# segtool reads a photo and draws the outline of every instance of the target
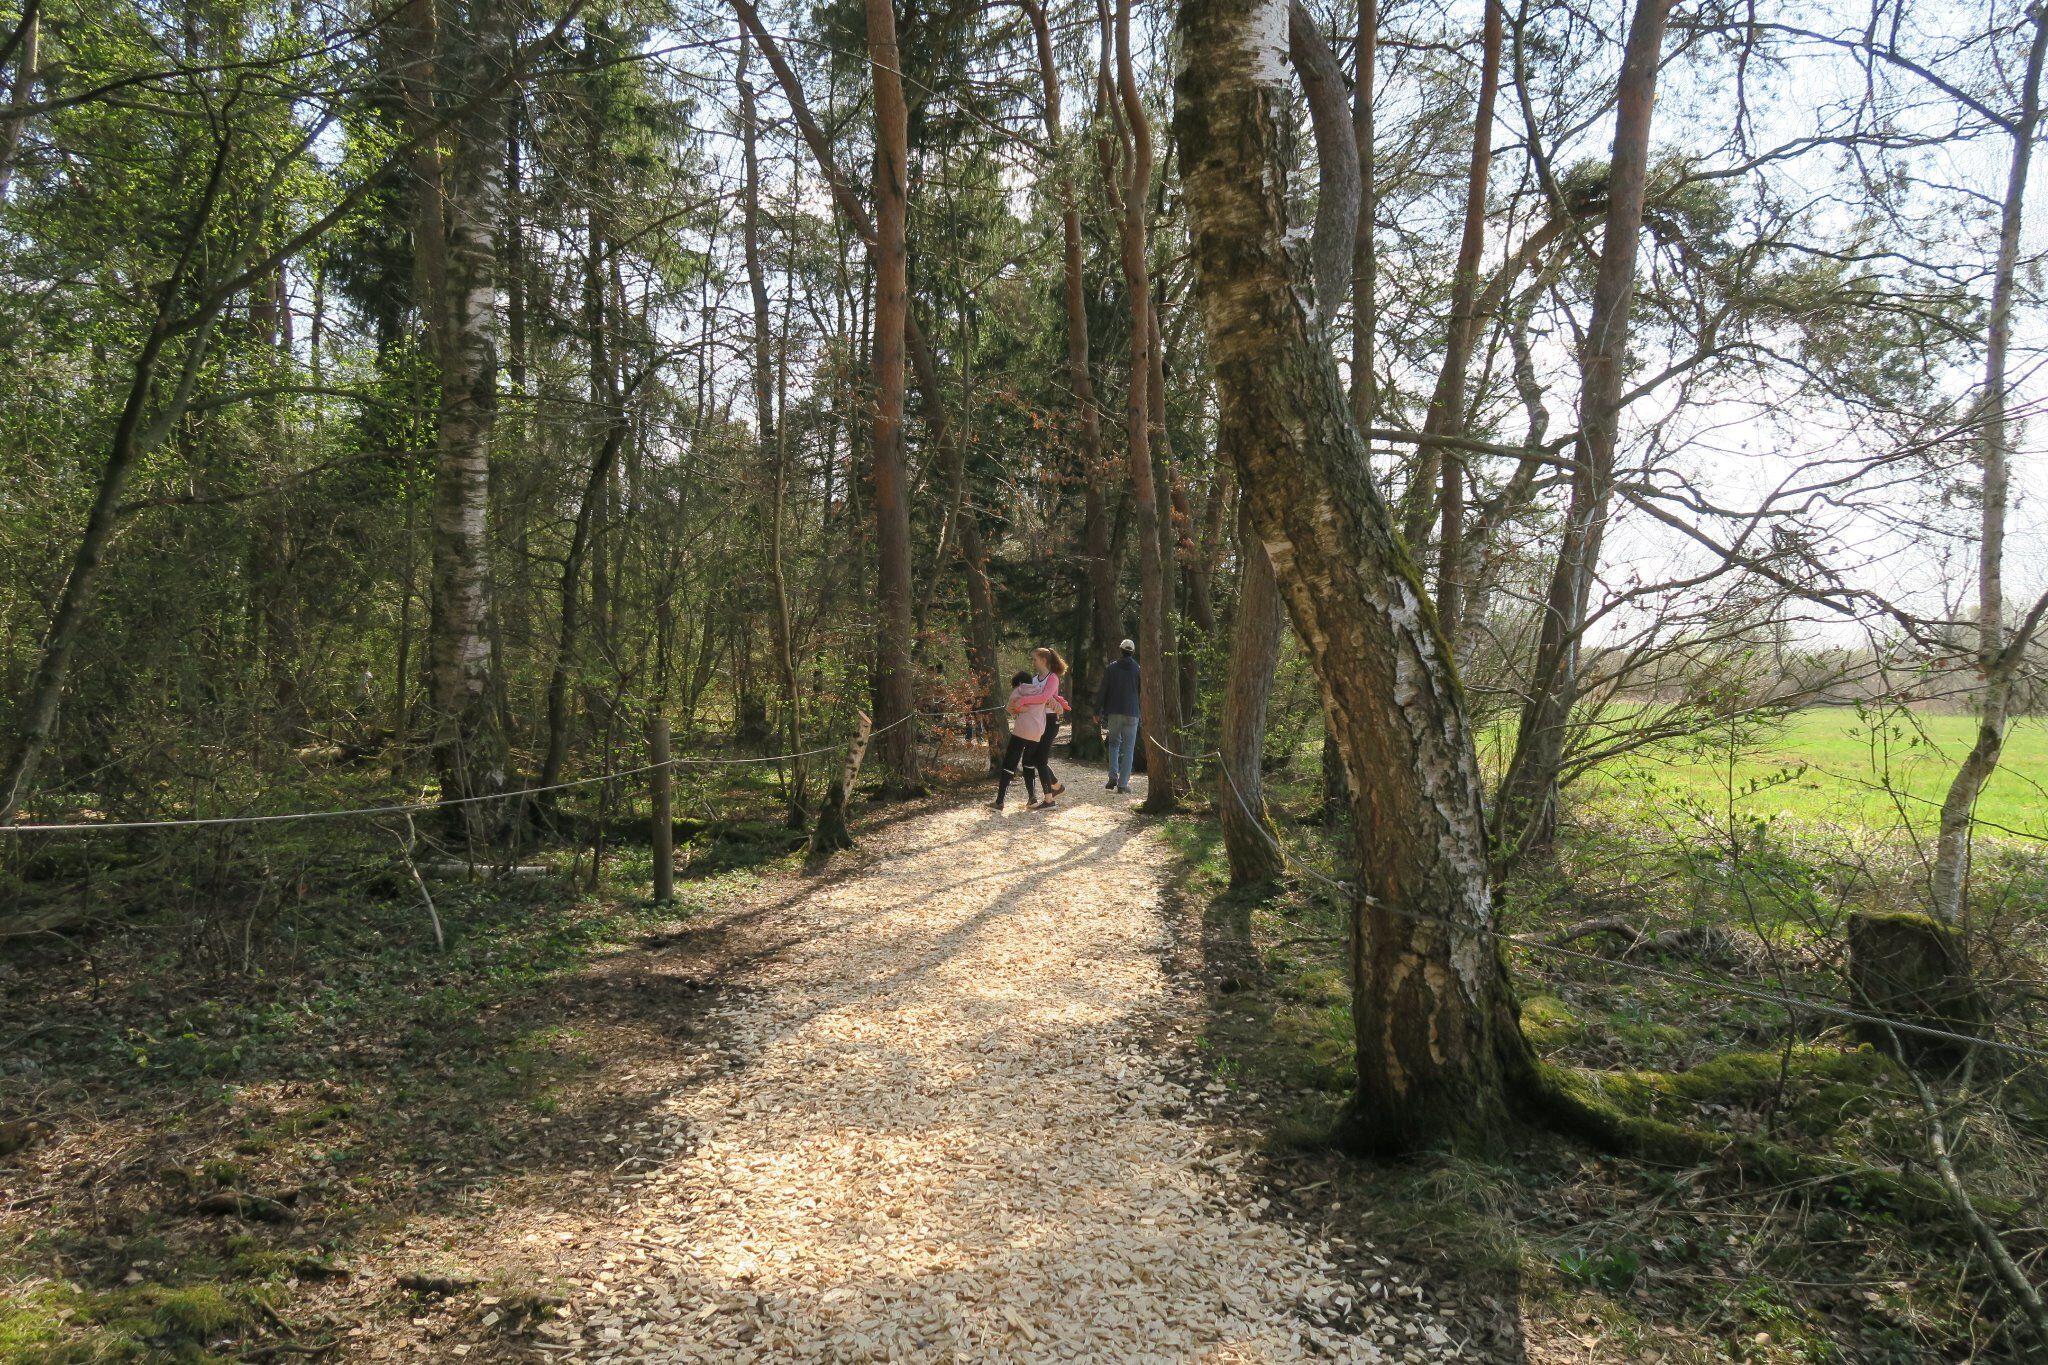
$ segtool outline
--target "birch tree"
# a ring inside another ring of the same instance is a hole
[[[1350,954],[1359,1087],[1344,1124],[1349,1143],[1371,1151],[1403,1150],[1445,1139],[1481,1139],[1506,1129],[1516,1088],[1529,1079],[1532,1063],[1495,941],[1478,768],[1462,704],[1427,594],[1368,470],[1364,448],[1330,354],[1296,285],[1283,240],[1287,219],[1278,141],[1285,110],[1287,10],[1283,0],[1185,0],[1177,29],[1186,62],[1178,82],[1177,133],[1184,169],[1197,280],[1227,437],[1253,531],[1269,554],[1288,614],[1314,668],[1349,784],[1355,871]]]

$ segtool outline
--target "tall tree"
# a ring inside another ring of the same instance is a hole
[[[758,514],[766,529],[766,556],[772,607],[772,639],[783,720],[780,733],[787,753],[799,756],[803,747],[801,702],[794,656],[792,611],[784,559],[784,524],[789,478],[787,437],[776,417],[774,368],[771,362],[772,325],[761,241],[759,122],[755,88],[748,77],[752,43],[743,30],[736,80],[739,97],[743,160],[743,251],[753,318],[752,375],[761,488]],[[790,758],[789,815],[793,825],[802,824],[805,795],[805,763],[801,756]]]
[[[1376,61],[1378,34],[1378,0],[1360,0],[1354,46],[1353,125],[1359,164],[1360,207],[1358,212],[1351,287],[1350,401],[1354,420],[1362,432],[1373,426],[1377,408],[1373,333],[1377,325],[1375,237],[1376,199],[1375,119]]]
[[[1049,155],[1055,167],[1062,225],[1062,291],[1067,379],[1074,403],[1079,439],[1080,480],[1084,509],[1079,548],[1084,561],[1090,605],[1090,644],[1095,657],[1076,660],[1076,708],[1093,708],[1087,680],[1097,675],[1120,635],[1116,612],[1116,579],[1108,548],[1109,530],[1100,486],[1104,468],[1100,416],[1093,380],[1086,301],[1080,197],[1063,137],[1061,85],[1048,17],[1041,0],[1020,0],[1031,24],[1040,73]],[[1084,730],[1090,711],[1083,709],[1077,730]]]
[[[431,552],[428,654],[434,751],[444,799],[462,800],[462,824],[473,836],[485,832],[488,821],[482,806],[468,799],[505,789],[507,749],[493,702],[490,553],[491,438],[498,407],[497,232],[503,220],[502,139],[506,116],[502,75],[512,62],[514,21],[503,0],[478,0],[440,12],[426,0],[409,0],[402,14],[404,77],[416,185],[415,252],[422,310],[438,375]]]
[[[1376,487],[1330,352],[1297,291],[1284,237],[1287,218],[1280,140],[1287,95],[1285,0],[1183,0],[1178,31],[1185,62],[1178,84],[1177,130],[1191,223],[1193,254],[1224,426],[1253,531],[1266,547],[1289,614],[1316,673],[1349,782],[1356,871],[1350,944],[1359,1088],[1344,1125],[1350,1142],[1388,1152],[1448,1139],[1496,1137],[1507,1126],[1514,1089],[1530,1077],[1532,1063],[1495,942],[1477,763],[1457,686],[1425,590]]]
[[[1148,239],[1148,218],[1153,166],[1152,129],[1137,80],[1131,40],[1131,0],[1115,0],[1113,28],[1115,98],[1113,105],[1123,163],[1121,182],[1113,187],[1119,222],[1120,263],[1131,316],[1129,380],[1126,403],[1127,462],[1139,547],[1141,601],[1139,635],[1142,725],[1146,743],[1147,796],[1140,809],[1152,814],[1178,808],[1179,761],[1165,745],[1161,731],[1177,740],[1172,728],[1177,718],[1170,703],[1166,572],[1151,437],[1153,414],[1150,391],[1156,373]]]
[[[1424,436],[1456,439],[1466,434],[1466,390],[1471,357],[1478,340],[1479,269],[1485,240],[1487,190],[1503,33],[1502,0],[1487,0],[1483,10],[1480,85],[1476,102],[1463,225],[1453,279],[1443,362],[1425,420]],[[1459,450],[1447,441],[1440,445],[1424,444],[1417,463],[1424,472],[1413,500],[1422,524],[1411,521],[1408,531],[1411,546],[1419,547],[1426,535],[1430,488],[1427,470],[1438,465],[1440,487],[1436,500],[1439,514],[1437,610],[1446,639],[1458,638],[1459,582],[1465,514],[1465,468]]]
[[[1932,903],[1937,916],[1952,923],[1962,917],[1974,808],[1984,786],[1999,765],[2019,674],[2048,604],[2048,593],[2037,601],[2009,636],[2006,627],[2004,558],[2010,486],[2008,358],[2012,334],[2013,300],[2032,155],[2041,119],[2041,89],[2044,55],[2048,53],[2048,8],[2037,4],[2026,12],[2033,30],[2020,87],[2021,107],[2006,127],[2011,145],[1997,241],[1985,347],[1985,376],[1975,415],[1980,472],[1976,665],[1980,678],[1977,695],[1978,729],[1972,749],[1956,772],[1942,803],[1932,879]]]
[[[588,403],[598,434],[577,503],[569,543],[562,565],[557,639],[546,696],[547,736],[539,786],[550,787],[561,781],[568,755],[571,729],[569,690],[578,660],[582,623],[582,576],[618,461],[632,427],[619,379],[618,359],[612,342],[617,320],[610,301],[606,268],[612,233],[604,193],[591,194],[585,207],[584,258],[582,264],[584,330],[588,348]],[[609,42],[601,45],[593,38],[584,55],[593,72],[588,91],[582,152],[587,166],[601,165],[601,143],[607,131],[600,107],[600,74],[612,55]]]
[[[908,171],[908,119],[892,0],[866,0],[867,38],[875,106],[874,237],[875,300],[872,363],[876,407],[871,431],[878,572],[875,722],[889,792],[905,796],[919,791],[917,733],[911,721],[916,705],[912,652],[913,616],[909,506],[904,457],[905,331],[909,316],[906,235]]]
[[[1509,860],[1548,846],[1555,833],[1557,796],[1569,723],[1579,697],[1579,666],[1590,596],[1610,513],[1638,250],[1645,201],[1652,119],[1664,29],[1672,0],[1636,0],[1616,87],[1618,113],[1609,167],[1607,211],[1588,324],[1581,346],[1582,389],[1569,502],[1542,610],[1537,650],[1518,727],[1515,750],[1501,788],[1496,836]]]
[[[1268,703],[1282,644],[1284,609],[1264,545],[1247,530],[1240,533],[1239,593],[1221,718],[1218,809],[1233,886],[1250,886],[1276,880],[1284,871],[1264,804],[1263,763]],[[1357,235],[1360,163],[1337,57],[1300,0],[1288,4],[1289,58],[1304,84],[1316,146],[1318,174],[1316,213],[1309,252],[1315,324],[1326,331],[1333,326],[1350,282]]]
[[[15,50],[10,54],[0,52],[0,65],[11,54],[15,60],[15,70],[7,112],[0,114],[0,199],[4,199],[11,183],[27,109],[33,104],[40,63],[41,0],[25,0],[17,26],[7,45]]]

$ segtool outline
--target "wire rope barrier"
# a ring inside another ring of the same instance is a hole
[[[1846,1021],[1879,1026],[1899,1032],[1964,1046],[1989,1049],[2039,1062],[2048,1062],[2048,1050],[1995,1038],[1984,1038],[1878,1015],[1823,998],[1791,994],[1604,955],[1501,930],[1493,926],[1461,922],[1402,906],[1390,905],[1322,872],[1294,855],[1276,838],[1250,804],[1219,750],[1199,755],[1183,754],[1153,738],[1149,741],[1170,755],[1190,764],[1214,761],[1248,821],[1284,864],[1347,900],[1360,900],[1381,912],[1469,936],[1476,935],[1535,952],[1598,963],[1642,975],[1797,1011],[1801,1010]]]

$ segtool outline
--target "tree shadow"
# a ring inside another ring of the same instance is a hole
[[[1253,917],[1281,888],[1227,889],[1209,863],[1221,831],[1209,823],[1200,842],[1183,850],[1166,872],[1165,910],[1174,935],[1167,968],[1188,985],[1202,1010],[1203,1059],[1232,1089],[1232,1117],[1260,1138],[1253,1172],[1270,1204],[1269,1216],[1288,1217],[1321,1233],[1363,1284],[1389,1256],[1409,1283],[1421,1286],[1465,1358],[1518,1365],[1531,1359],[1520,1305],[1524,1286],[1518,1268],[1507,1254],[1467,1254],[1483,1244],[1493,1212],[1483,1175],[1464,1185],[1465,1164],[1454,1158],[1421,1157],[1406,1163],[1378,1163],[1345,1154],[1328,1139],[1350,1087],[1348,1049],[1314,1048],[1328,1040],[1275,1026],[1282,1011],[1304,1012],[1303,980],[1297,963],[1262,953]],[[1330,950],[1341,973],[1341,949]],[[1331,1052],[1347,1052],[1334,1066]]]

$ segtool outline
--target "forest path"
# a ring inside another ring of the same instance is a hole
[[[744,925],[745,956],[687,1022],[662,1086],[651,1095],[622,1177],[577,1199],[555,1189],[556,1225],[525,1216],[449,1238],[472,1264],[522,1259],[568,1294],[568,1314],[536,1342],[542,1357],[615,1361],[1163,1361],[1424,1360],[1452,1355],[1436,1319],[1403,1295],[1383,1261],[1323,1241],[1269,1209],[1243,1165],[1250,1138],[1216,1117],[1224,1088],[1199,1078],[1190,1054],[1202,1007],[1198,984],[1168,966],[1174,939],[1161,892],[1171,850],[1135,813],[1138,798],[1102,792],[1098,776],[1079,769],[1056,812],[990,811],[977,802],[918,811],[870,828],[840,875],[781,889],[724,917]]]
[[[1259,1201],[1192,1115],[1205,1108],[1170,1063],[1196,1007],[1166,971],[1169,931],[1159,898],[1169,850],[1134,815],[1137,798],[1112,795],[1079,769],[1058,810],[1040,813],[962,805],[915,818],[868,840],[868,866],[778,910],[788,942],[700,1030],[741,1060],[722,1077],[675,1095],[665,1117],[685,1148],[646,1180],[630,1226],[616,1229],[618,1271],[575,1316],[574,1341],[589,1358],[685,1360],[1045,1359],[1259,1361],[1378,1358],[1356,1301],[1365,1296],[1327,1250],[1241,1206]]]

